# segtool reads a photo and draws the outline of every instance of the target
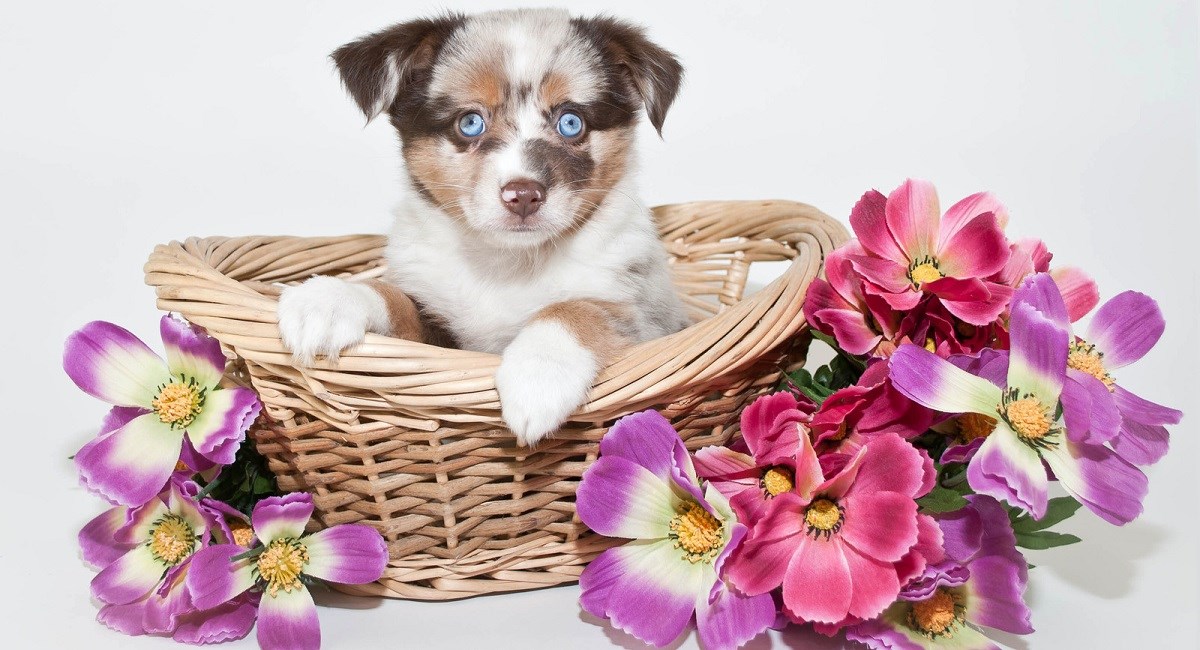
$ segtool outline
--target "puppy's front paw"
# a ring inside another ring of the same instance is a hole
[[[524,328],[505,350],[495,379],[500,398],[503,419],[521,445],[532,445],[560,428],[571,413],[586,401],[588,392],[598,372],[598,364],[594,355],[556,320],[534,321]]]
[[[278,307],[278,323],[284,345],[292,351],[294,359],[302,365],[310,365],[318,354],[335,361],[342,350],[361,342],[368,331],[377,331],[381,323],[386,327],[387,319],[386,305],[378,294],[369,287],[332,277],[317,276],[300,285],[286,288],[280,296]]]

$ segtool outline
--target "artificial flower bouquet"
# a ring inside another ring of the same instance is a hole
[[[1050,268],[1051,255],[1040,241],[1009,242],[1003,232],[1008,213],[989,193],[967,197],[942,214],[932,185],[909,180],[889,196],[869,191],[849,217],[857,238],[827,256],[824,279],[812,283],[802,305],[815,336],[834,348],[833,361],[812,373],[801,369],[740,413],[741,435],[730,447],[706,447],[690,455],[668,421],[653,410],[626,416],[611,427],[577,489],[577,514],[595,533],[628,541],[601,554],[580,575],[582,609],[655,646],[671,644],[694,620],[702,646],[736,649],[768,628],[800,623],[877,648],[993,648],[986,630],[1031,633],[1030,612],[1023,599],[1029,568],[1018,547],[1041,549],[1080,541],[1049,529],[1084,507],[1117,526],[1137,518],[1148,485],[1143,469],[1167,452],[1167,424],[1178,423],[1181,413],[1133,394],[1113,373],[1144,356],[1162,335],[1164,320],[1154,300],[1130,290],[1096,309],[1087,328],[1074,328],[1100,301],[1095,283],[1077,268]],[[102,623],[125,634],[156,634],[195,644],[242,638],[254,627],[263,648],[316,648],[321,640],[311,589],[324,583],[359,584],[379,580],[389,560],[384,539],[369,526],[346,524],[307,533],[314,505],[309,494],[282,495],[245,434],[262,410],[254,392],[224,380],[226,360],[216,339],[169,314],[160,321],[165,361],[127,330],[106,322],[91,322],[67,339],[63,368],[82,391],[113,405],[93,439],[73,457],[83,486],[113,505],[79,531],[83,560],[99,570],[91,585]],[[1050,498],[1051,483],[1058,483],[1068,496]]]
[[[1137,396],[1113,374],[1148,353],[1165,329],[1157,303],[1139,292],[1120,293],[1095,311],[1087,328],[1075,327],[1100,301],[1095,283],[1077,268],[1050,269],[1051,256],[1042,241],[1006,241],[1006,209],[988,193],[969,196],[942,213],[932,184],[910,180],[889,195],[867,192],[849,215],[856,239],[827,256],[826,278],[811,285],[803,307],[816,336],[832,345],[837,356],[813,374],[801,369],[774,393],[759,398],[741,413],[741,437],[729,447],[706,447],[690,456],[667,420],[651,410],[627,417],[612,426],[577,491],[577,513],[596,533],[631,540],[602,554],[581,574],[582,608],[654,646],[669,645],[694,621],[702,647],[737,648],[770,627],[799,623],[879,649],[996,648],[986,632],[1031,633],[1031,613],[1023,599],[1029,567],[1018,548],[1043,549],[1080,541],[1049,529],[1084,507],[1116,526],[1139,516],[1148,481],[1142,469],[1167,453],[1167,425],[1179,422],[1182,413]],[[1069,495],[1051,499],[1053,482]]]

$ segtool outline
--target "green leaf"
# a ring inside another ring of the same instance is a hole
[[[1052,498],[1048,503],[1046,513],[1041,520],[1034,519],[1027,514],[1012,521],[1015,532],[1033,532],[1047,529],[1073,516],[1081,508],[1081,503],[1068,496]]]
[[[938,485],[925,496],[916,500],[923,513],[942,513],[955,511],[968,505],[966,500],[958,491]]]
[[[1078,543],[1082,540],[1075,535],[1058,533],[1051,531],[1042,530],[1040,531],[1024,532],[1016,534],[1016,544],[1021,547],[1036,550],[1041,550]]]

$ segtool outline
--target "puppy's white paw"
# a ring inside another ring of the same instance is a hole
[[[503,419],[521,445],[532,445],[560,428],[571,413],[586,401],[588,392],[598,372],[598,364],[592,352],[580,344],[573,334],[555,320],[541,320],[527,325],[503,352],[501,363],[496,375],[496,383],[500,398]]]
[[[386,331],[388,320],[386,303],[374,290],[367,286],[328,276],[317,276],[300,285],[287,288],[280,295],[277,316],[283,343],[292,351],[294,359],[302,365],[310,365],[318,354],[335,361],[344,349],[360,343],[368,331]]]

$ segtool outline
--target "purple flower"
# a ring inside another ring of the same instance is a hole
[[[166,363],[129,331],[107,322],[94,321],[71,335],[67,340],[62,363],[67,374],[85,392],[114,405],[99,436],[84,446],[74,457],[83,484],[116,504],[133,506],[146,503],[161,491],[182,458],[193,470],[203,470],[205,462],[228,465],[261,407],[253,392],[241,387],[223,388],[219,385],[226,363],[218,342],[185,322],[166,315],[159,324],[167,358]]]
[[[254,537],[263,544],[248,552],[237,544],[214,545],[196,552],[187,579],[187,591],[196,606],[203,609],[219,607],[254,589],[262,592],[259,606],[257,640],[262,648],[297,650],[320,647],[320,632],[315,604],[305,584],[305,579],[312,578],[345,584],[371,583],[381,577],[388,562],[387,547],[379,533],[369,526],[350,524],[338,525],[304,536],[304,530],[313,513],[314,507],[311,496],[305,493],[294,493],[285,496],[267,498],[257,504],[252,515]]]
[[[995,425],[969,462],[967,474],[970,486],[978,493],[987,494],[1027,510],[1039,520],[1045,513],[1048,499],[1048,468],[1072,496],[1110,523],[1125,524],[1140,514],[1147,489],[1146,475],[1110,449],[1088,438],[1091,421],[1079,422],[1064,414],[1063,404],[1074,396],[1065,390],[1068,350],[1068,319],[1066,307],[1052,278],[1047,274],[1036,274],[1027,279],[1016,293],[1011,311],[1011,349],[1004,383],[976,376],[917,346],[907,344],[896,351],[891,360],[892,382],[901,392],[922,405],[946,413],[974,413],[995,419]]]
[[[201,612],[195,608],[184,586],[193,554],[209,540],[212,522],[187,495],[195,486],[172,484],[163,494],[136,508],[117,506],[96,517],[80,531],[79,540],[85,562],[102,569],[92,582],[92,594],[104,604],[96,618],[108,627],[129,635],[163,634],[185,643],[212,643],[246,636],[253,623],[255,603],[245,598],[216,609]]]
[[[1015,539],[1004,508],[992,498],[981,495],[968,495],[968,507],[937,517],[942,530],[947,558],[944,562],[928,567],[922,577],[908,584],[898,600],[879,617],[847,629],[846,637],[878,650],[916,650],[949,649],[970,650],[999,649],[982,632],[988,628],[1016,634],[1031,634],[1030,612],[1023,599],[1027,581],[1027,564],[1015,547]]]
[[[1066,419],[1089,424],[1089,438],[1100,442],[1108,441],[1119,455],[1137,465],[1152,465],[1164,456],[1168,448],[1168,432],[1163,425],[1179,423],[1182,412],[1143,399],[1120,386],[1112,373],[1139,360],[1157,343],[1165,328],[1165,321],[1156,301],[1143,294],[1128,290],[1112,298],[1097,310],[1084,338],[1071,341],[1068,356],[1068,387],[1073,395],[1064,394],[1063,405]]]
[[[776,608],[770,593],[749,598],[729,588],[721,575],[725,562],[746,534],[746,527],[738,522],[727,498],[711,485],[702,486],[685,447],[668,421],[655,411],[645,411],[618,420],[601,441],[601,457],[585,472],[577,492],[577,510],[581,520],[598,534],[632,540],[621,546],[609,549],[591,562],[580,577],[582,608],[651,645],[666,646],[680,635],[695,614],[700,641],[707,649],[735,648],[750,640],[776,621]]]

